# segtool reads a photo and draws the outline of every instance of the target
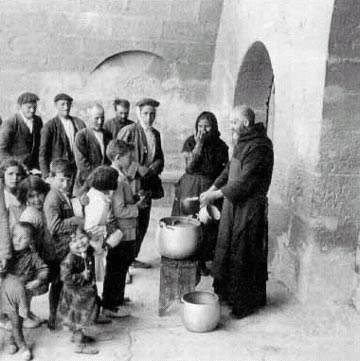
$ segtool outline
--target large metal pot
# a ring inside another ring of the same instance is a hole
[[[196,219],[184,217],[168,217],[160,219],[157,232],[158,245],[158,249],[161,255],[173,259],[182,259],[190,257],[196,253],[199,241],[201,228],[200,227],[200,222]]]
[[[194,332],[208,332],[214,330],[218,325],[220,318],[220,308],[219,299],[217,295],[211,292],[196,291],[185,294],[182,298],[183,303],[182,310],[182,321],[187,330]]]

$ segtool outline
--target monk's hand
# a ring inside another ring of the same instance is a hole
[[[217,200],[217,199],[222,197],[222,194],[220,190],[214,190],[210,189],[205,192],[200,194],[200,207],[206,206],[208,204],[212,203]]]

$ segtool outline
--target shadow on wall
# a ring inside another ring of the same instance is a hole
[[[259,42],[255,42],[249,49],[241,65],[234,94],[234,106],[245,104],[254,109],[256,114],[256,121],[264,123],[267,128],[268,135],[272,138],[275,112],[275,95],[274,74],[269,54],[263,43]],[[269,247],[269,262],[275,259],[276,253],[280,251],[279,240],[277,239],[287,231],[289,219],[288,215],[288,210],[283,206],[282,197],[278,195],[278,189],[284,190],[284,186],[282,182],[281,175],[275,165],[273,178],[269,196],[269,234],[270,238]]]
[[[255,42],[248,51],[241,66],[235,91],[234,101],[234,105],[246,104],[255,110],[257,119],[257,121],[267,124],[268,120],[269,103],[274,76],[270,58],[267,50],[263,43],[259,42]]]

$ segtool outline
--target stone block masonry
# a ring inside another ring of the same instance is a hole
[[[208,108],[209,85],[217,32],[221,13],[222,1],[195,0],[191,1],[165,0],[66,0],[62,1],[44,0],[2,0],[0,12],[0,83],[2,91],[0,102],[0,115],[6,119],[16,108],[15,102],[19,93],[28,90],[40,94],[39,112],[45,121],[55,115],[52,100],[56,92],[70,92],[74,97],[73,114],[86,118],[86,105],[95,98],[105,104],[107,117],[112,117],[111,99],[115,96],[129,96],[131,101],[140,96],[159,96],[162,106],[157,121],[157,127],[164,132],[163,136],[164,148],[170,149],[168,169],[174,171],[180,163],[181,144],[177,147],[166,145],[168,141],[181,143],[185,137],[193,132],[193,124],[199,112]],[[150,53],[163,59],[163,67],[155,71],[140,65],[141,61],[135,61],[133,67],[121,60],[117,62],[110,59],[129,52],[139,54]],[[134,84],[137,90],[129,92],[129,84]],[[172,131],[181,123],[181,133]],[[128,75],[127,79],[119,77],[119,71]],[[142,89],[140,83],[147,84]]]

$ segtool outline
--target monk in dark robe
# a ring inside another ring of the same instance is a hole
[[[224,200],[212,272],[214,279],[214,291],[232,308],[232,317],[237,318],[245,317],[266,304],[267,256],[268,235],[267,230],[267,194],[271,181],[274,159],[272,141],[267,137],[265,126],[261,123],[255,124],[255,114],[250,108],[243,106],[234,109],[234,120],[232,128],[235,145],[232,158],[230,162],[208,191],[201,194],[200,199],[202,204],[210,203],[224,196]]]

